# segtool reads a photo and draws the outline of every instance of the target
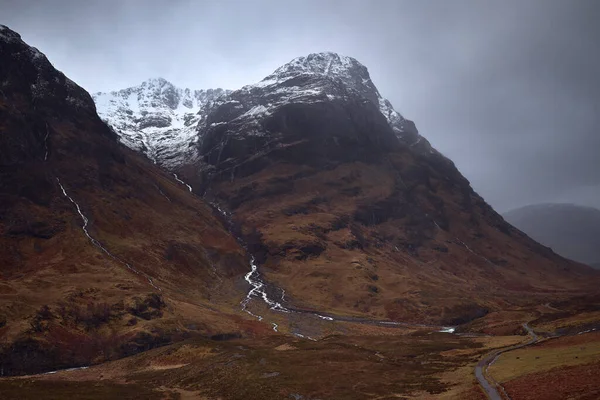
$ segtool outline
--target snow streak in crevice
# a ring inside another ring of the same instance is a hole
[[[46,121],[46,134],[44,138],[44,144],[45,150],[44,161],[47,161],[48,155],[49,154],[48,141],[50,131],[49,130],[48,124]]]
[[[172,202],[170,198],[163,192],[158,184],[155,184],[156,189],[158,190],[160,194],[164,197],[170,202]]]
[[[83,213],[79,205],[66,191],[59,178],[57,176],[56,180],[61,189],[63,194],[75,207],[83,222],[82,230],[91,243],[107,255],[112,258],[121,263],[134,273],[145,277],[151,286],[160,291],[162,290],[159,287],[155,285],[152,278],[148,275],[136,269],[128,263],[124,261],[110,252],[97,240],[91,236],[88,230],[89,220]]]

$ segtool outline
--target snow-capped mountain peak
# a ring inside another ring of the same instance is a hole
[[[300,73],[312,73],[324,75],[333,75],[340,77],[355,75],[363,75],[366,79],[368,75],[367,69],[354,58],[337,54],[333,52],[323,52],[321,53],[313,53],[306,56],[299,57],[276,69],[272,75],[283,77],[293,75]]]
[[[212,110],[202,111],[208,116],[199,123],[200,136],[207,131],[228,121],[237,125],[244,124],[246,134],[259,136],[264,134],[259,121],[262,117],[273,114],[274,110],[283,105],[293,103],[312,103],[326,101],[342,100],[350,98],[362,98],[372,103],[384,115],[395,134],[405,145],[415,146],[421,151],[426,153],[434,151],[426,140],[420,136],[413,122],[406,119],[395,110],[389,101],[383,98],[372,81],[367,68],[354,58],[331,52],[324,52],[296,58],[277,69],[258,83],[248,85],[211,104]],[[219,106],[221,111],[213,113]]]
[[[221,89],[195,90],[179,88],[163,78],[149,79],[136,86],[108,93],[97,93],[93,95],[99,115],[114,129],[124,144],[147,155],[150,159],[168,169],[176,169],[180,166],[194,162],[199,156],[198,146],[207,132],[213,129],[223,129],[225,124],[232,124],[245,129],[234,129],[246,135],[261,136],[266,134],[263,121],[281,106],[297,103],[312,103],[354,100],[370,102],[381,112],[400,141],[422,153],[434,152],[428,142],[419,135],[414,124],[395,111],[390,102],[382,97],[372,80],[366,67],[354,58],[331,52],[323,52],[296,58],[280,67],[259,82],[231,92]]]
[[[325,78],[339,81],[349,88],[357,91],[371,101],[376,102],[379,93],[370,78],[367,68],[355,59],[351,57],[341,55],[331,52],[325,52],[321,53],[313,53],[306,56],[296,58],[284,65],[278,68],[271,74],[258,83],[247,87],[259,86],[263,87],[287,81],[302,76],[311,76],[317,78]]]
[[[208,102],[228,93],[222,89],[196,90],[179,88],[163,78],[153,78],[145,81],[139,85],[107,93],[98,92],[93,95],[98,113],[119,135],[121,141],[129,147],[144,153],[152,160],[169,169],[195,157],[195,148],[196,134],[195,127],[199,120],[198,111]]]

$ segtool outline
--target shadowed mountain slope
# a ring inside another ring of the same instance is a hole
[[[212,209],[148,160],[119,144],[116,135],[98,118],[91,96],[53,67],[43,54],[25,44],[17,33],[0,25],[0,210],[0,367],[4,374],[42,371],[67,366],[84,365],[137,352],[194,334],[207,336],[239,330],[239,317],[220,312],[225,307],[230,313],[243,295],[243,291],[235,287],[249,267],[244,251],[213,214]]]
[[[354,59],[331,53],[318,53],[294,60],[257,84],[246,86],[212,103],[198,127],[200,161],[179,168],[196,190],[231,211],[233,220],[240,225],[268,280],[285,289],[286,300],[300,308],[328,310],[332,313],[361,315],[402,320],[458,324],[510,304],[535,302],[544,297],[566,296],[587,286],[594,273],[589,268],[565,260],[509,225],[476,193],[450,160],[439,153],[416,131],[415,124],[396,113],[371,82],[367,69]]]

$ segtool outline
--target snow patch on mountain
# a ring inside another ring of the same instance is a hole
[[[171,170],[199,160],[198,144],[206,133],[213,129],[225,129],[238,135],[262,136],[267,134],[263,125],[266,118],[274,113],[277,108],[289,104],[326,102],[362,99],[370,102],[380,110],[401,142],[422,153],[435,153],[428,141],[420,136],[413,122],[406,119],[393,108],[392,104],[381,95],[371,79],[367,68],[354,58],[328,52],[299,57],[280,67],[261,81],[234,91],[219,89],[199,90],[181,89],[161,78],[148,80],[137,86],[110,93],[97,93],[93,95],[99,115],[114,129],[124,144],[133,149],[142,152],[159,165]],[[237,129],[228,129],[229,124]]]
[[[112,127],[125,145],[144,154],[154,162],[168,169],[173,169],[182,164],[194,161],[197,157],[197,149],[195,145],[197,139],[196,126],[202,117],[198,112],[207,104],[228,93],[224,89],[193,90],[179,88],[162,78],[145,80],[141,85],[107,93],[95,93],[93,96],[99,116]]]
[[[283,83],[300,75],[309,75],[322,76],[341,81],[345,86],[369,100],[380,109],[394,131],[400,139],[406,141],[409,145],[419,140],[419,136],[405,118],[396,111],[388,100],[383,98],[372,81],[366,67],[354,58],[330,52],[308,54],[306,57],[299,57],[280,67],[262,81],[252,87],[263,87]],[[334,98],[331,94],[327,95],[330,100]],[[311,94],[320,94],[319,91],[314,92]]]
[[[266,116],[272,115],[278,107],[296,103],[314,103],[363,99],[370,102],[380,110],[399,139],[414,150],[424,153],[437,153],[431,147],[428,141],[420,136],[413,122],[406,119],[395,110],[390,102],[382,97],[371,79],[367,68],[354,58],[327,52],[311,54],[305,57],[299,57],[280,67],[260,82],[245,86],[209,104],[200,112],[207,117],[199,121],[198,128],[200,139],[213,129],[227,129],[230,135],[262,136],[267,134],[263,125]]]

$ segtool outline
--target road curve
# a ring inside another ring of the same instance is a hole
[[[526,342],[505,348],[491,353],[478,362],[475,368],[475,375],[479,383],[489,398],[491,400],[505,400],[508,396],[501,385],[497,383],[490,377],[486,377],[487,368],[496,361],[501,354],[536,343],[538,341],[538,337],[532,329],[531,329],[526,322],[523,326],[527,331],[530,337],[530,339]],[[504,395],[504,396],[499,392],[501,391]]]

